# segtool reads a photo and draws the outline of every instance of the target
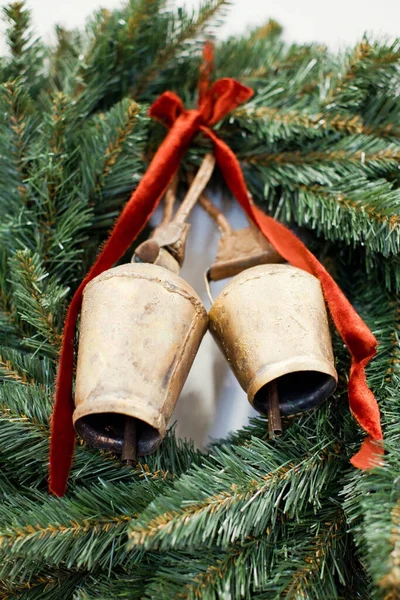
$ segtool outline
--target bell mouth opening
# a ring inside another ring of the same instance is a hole
[[[126,415],[109,412],[86,415],[75,422],[75,430],[89,445],[101,449],[111,451],[118,453],[122,453],[123,440]],[[158,430],[138,418],[137,421],[138,455],[144,455],[153,453],[161,443],[161,437]]]
[[[336,388],[336,379],[331,375],[316,371],[298,371],[283,375],[275,379],[277,386],[279,401],[280,411],[282,415],[291,415],[300,412],[310,410],[318,406],[332,394]],[[254,395],[253,405],[255,409],[261,413],[267,414],[268,404],[267,383]]]

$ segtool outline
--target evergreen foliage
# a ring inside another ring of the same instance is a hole
[[[316,411],[286,420],[283,437],[270,441],[264,417],[211,447],[207,455],[194,450],[190,442],[177,442],[171,430],[160,449],[133,468],[122,467],[117,457],[78,443],[68,494],[60,499],[47,495],[49,428],[56,364],[66,305],[165,133],[147,118],[148,105],[166,88],[178,92],[189,107],[194,105],[202,41],[214,34],[229,3],[223,0],[203,0],[196,11],[176,9],[164,0],[131,0],[116,11],[98,10],[82,32],[57,28],[57,44],[48,48],[35,37],[26,5],[18,1],[3,9],[9,52],[0,65],[0,599],[84,600],[117,598],[190,599],[391,599],[400,598],[400,467],[399,324],[400,159],[400,41],[364,39],[354,48],[335,56],[319,45],[287,45],[282,39],[280,26],[273,20],[241,37],[217,43],[215,77],[234,76],[255,89],[254,99],[215,127],[238,155],[256,203],[274,217],[307,230],[311,245],[379,339],[378,355],[368,368],[368,380],[380,403],[386,444],[385,464],[369,472],[354,471],[348,460],[363,439],[348,410],[345,382],[349,359],[339,338],[333,337],[340,382],[334,397]],[[199,135],[185,160],[185,166],[196,165],[206,146]]]

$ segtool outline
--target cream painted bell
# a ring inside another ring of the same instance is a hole
[[[248,228],[233,232],[223,216],[206,198],[200,203],[216,221],[222,233],[216,261],[207,272],[207,281],[223,279],[236,274],[213,302],[209,315],[209,328],[254,408],[260,412],[268,414],[270,433],[278,433],[281,429],[279,414],[288,415],[316,407],[332,394],[336,387],[337,380],[326,308],[319,280],[305,271],[287,265],[251,222]]]
[[[310,409],[320,404],[335,390],[337,380],[325,303],[318,279],[304,271],[285,264],[269,264],[250,268],[233,278],[216,299],[209,313],[209,324],[210,330],[226,357],[250,402],[258,412],[267,413],[269,398],[267,387],[271,382],[276,382],[280,413],[287,415]]]
[[[77,432],[92,445],[122,453],[126,415],[136,419],[137,454],[141,455],[154,452],[164,436],[167,425],[207,327],[207,313],[198,295],[181,277],[158,265],[130,263],[110,269],[93,280],[85,289],[82,310],[76,381],[74,423]]]
[[[186,196],[172,220],[176,186],[172,184],[166,195],[164,218],[151,237],[137,248],[131,263],[109,269],[91,281],[84,289],[79,341],[73,422],[76,430],[88,443],[97,447],[122,453],[122,460],[133,466],[137,456],[153,452],[159,446],[208,324],[207,313],[199,297],[189,284],[178,275],[184,256],[185,241],[188,229],[186,218],[211,175],[215,162],[211,155],[207,155]]]

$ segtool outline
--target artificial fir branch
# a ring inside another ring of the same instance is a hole
[[[62,561],[69,568],[73,566],[84,566],[90,569],[95,565],[107,568],[111,560],[116,564],[126,561],[126,553],[124,541],[127,522],[132,518],[135,509],[134,504],[138,508],[146,504],[146,494],[140,485],[141,500],[135,495],[135,485],[123,484],[118,485],[104,484],[87,490],[76,490],[80,499],[80,509],[72,499],[56,504],[45,495],[36,495],[42,506],[36,502],[20,499],[20,511],[13,511],[5,504],[0,515],[2,532],[0,550],[3,556],[15,557],[13,568],[17,568],[15,561],[19,561],[19,569],[23,572],[23,556],[36,561],[57,564]],[[153,489],[157,490],[157,485],[153,483]],[[110,558],[111,546],[114,551]],[[3,569],[8,569],[6,564]]]
[[[11,55],[10,59],[3,60],[4,79],[11,81],[18,77],[24,82],[31,93],[35,95],[41,90],[43,61],[44,59],[44,50],[39,40],[35,38],[31,26],[31,14],[24,1],[16,1],[3,8],[4,18],[7,24],[6,36]]]
[[[396,597],[400,590],[400,497],[396,502],[391,511],[391,516],[392,534],[389,540],[392,550],[390,554],[390,567],[388,571],[379,582],[379,586],[383,588],[387,594]]]
[[[110,141],[105,151],[105,157],[102,170],[98,177],[98,182],[95,189],[96,193],[99,193],[104,186],[105,179],[110,175],[111,171],[123,149],[123,146],[126,141],[128,136],[132,133],[134,127],[139,113],[139,105],[131,100],[127,108],[126,122],[119,128],[116,137]]]
[[[18,214],[26,205],[29,200],[28,189],[26,182],[30,172],[29,145],[33,137],[38,121],[31,98],[27,93],[21,81],[17,79],[5,83],[2,87],[0,93],[1,106],[4,111],[0,124],[0,130],[2,134],[0,138],[0,146],[4,155],[1,165],[2,181],[0,185],[2,192],[2,201],[0,205],[0,209],[3,215]],[[13,202],[4,202],[12,196]]]
[[[234,114],[236,118],[243,119],[243,124],[251,120],[259,124],[261,120],[269,125],[269,134],[274,133],[273,125],[281,126],[282,132],[278,130],[281,138],[285,130],[293,131],[293,134],[301,132],[313,134],[313,132],[317,135],[321,130],[334,131],[347,134],[369,134],[374,133],[371,129],[366,127],[359,115],[349,115],[323,113],[311,114],[268,107],[260,107],[252,109],[245,107],[236,110]],[[271,142],[275,138],[270,138]]]
[[[47,459],[49,448],[49,420],[51,412],[51,390],[43,386],[25,385],[16,381],[9,381],[0,388],[0,452],[2,457],[3,469],[11,477],[19,481],[21,485],[37,486],[46,489],[47,471]],[[108,482],[126,482],[134,478],[145,483],[155,480],[162,480],[169,483],[192,465],[201,463],[202,455],[189,444],[178,443],[171,431],[164,442],[163,453],[150,456],[146,462],[140,460],[135,470],[121,468],[121,463],[112,454],[98,451],[79,444],[76,449],[74,465],[71,475],[71,488],[76,485],[85,486],[101,480]],[[36,373],[39,382],[44,374],[45,380],[54,378],[52,372],[47,372],[46,361],[37,359],[38,365],[28,363],[27,376]],[[15,354],[9,352],[5,355],[20,369],[20,364],[14,360]],[[41,365],[45,372],[40,376]],[[25,468],[29,463],[30,469]]]
[[[130,600],[143,598],[146,584],[154,573],[154,565],[144,560],[129,572],[123,570],[115,572],[113,578],[108,577],[107,573],[99,573],[94,576],[92,574],[76,588],[73,600],[108,600],[111,598],[125,598]]]
[[[310,227],[326,238],[339,243],[346,243],[352,246],[362,245],[365,253],[369,253],[369,260],[374,261],[374,257],[379,261],[378,253],[395,258],[399,250],[398,204],[400,197],[397,189],[381,178],[372,182],[363,176],[354,179],[346,175],[337,185],[301,184],[293,188],[280,189],[278,196],[273,186],[268,183],[265,186],[265,192],[272,215],[288,223],[294,221],[303,226]],[[390,272],[396,276],[396,260]],[[390,262],[385,266],[389,270]],[[271,179],[271,170],[268,177]]]
[[[155,56],[152,64],[148,66],[130,91],[130,95],[134,98],[138,98],[143,94],[144,90],[150,86],[152,81],[178,53],[183,51],[185,44],[193,45],[194,39],[204,32],[204,28],[209,25],[210,21],[217,16],[220,11],[229,4],[228,0],[207,0],[198,8],[198,14],[192,17],[187,16],[187,22],[180,23],[171,31],[169,43],[164,49]]]
[[[169,548],[192,547],[199,543],[224,545],[236,539],[242,539],[249,535],[255,535],[285,516],[293,516],[293,498],[296,494],[298,478],[307,477],[308,485],[303,492],[303,502],[318,503],[319,490],[314,475],[325,469],[322,465],[327,459],[321,448],[309,448],[309,456],[304,457],[307,451],[303,448],[302,456],[285,464],[262,475],[251,464],[255,454],[265,461],[265,465],[283,460],[283,449],[275,449],[257,440],[253,440],[248,446],[237,450],[242,461],[248,461],[246,469],[239,478],[233,476],[234,472],[235,453],[227,448],[217,453],[215,465],[209,464],[207,469],[202,466],[201,472],[197,469],[177,481],[171,493],[149,507],[137,522],[133,523],[130,533],[131,547],[139,545],[148,548]],[[284,493],[285,501],[280,506],[279,499]],[[325,482],[325,477],[321,477],[321,481]],[[295,510],[300,509],[298,503]]]
[[[145,589],[145,598],[158,598],[162,600],[172,597],[182,600],[195,600],[200,599],[209,600],[229,594],[231,597],[252,598],[255,590],[263,586],[268,580],[270,573],[270,563],[278,544],[269,542],[267,535],[256,538],[249,537],[241,544],[234,544],[226,551],[211,549],[207,552],[201,549],[194,555],[179,553],[169,553],[162,562],[157,572]],[[253,577],[247,577],[251,571]]]
[[[47,566],[30,579],[24,580],[17,582],[6,579],[0,580],[0,600],[60,600],[60,598],[70,598],[76,588],[82,585],[88,580],[90,576],[87,572],[78,570],[68,570],[65,568],[55,569],[50,566]]]
[[[293,152],[282,152],[278,154],[271,154],[251,156],[246,156],[243,162],[247,163],[265,166],[276,164],[282,165],[287,164],[293,165],[297,167],[303,165],[319,163],[342,163],[351,164],[352,162],[359,163],[367,170],[369,167],[377,169],[377,174],[381,174],[388,169],[393,169],[399,160],[400,152],[398,148],[391,148],[386,146],[384,150],[369,154],[364,151],[357,151],[347,152],[343,149],[333,150],[326,152],[317,151],[309,153],[305,155],[299,151]]]
[[[318,597],[315,588],[315,584],[311,584],[311,580],[320,579],[320,571],[326,555],[331,549],[333,542],[342,541],[345,537],[344,520],[342,512],[338,509],[338,517],[334,516],[333,521],[325,522],[321,528],[310,541],[310,553],[307,552],[303,560],[305,564],[294,571],[284,589],[282,593],[283,597],[290,598],[306,597],[310,588],[314,588],[314,595]],[[330,595],[335,594],[335,585]],[[331,568],[335,566],[333,561]],[[343,584],[344,583],[343,576],[341,576]]]
[[[21,384],[25,385],[29,383],[33,384],[35,380],[31,379],[29,382],[26,374],[23,370],[19,372],[18,370],[14,368],[10,360],[4,358],[2,354],[0,354],[0,377],[5,380],[9,380],[21,383]]]
[[[334,398],[315,412],[285,420],[285,434],[279,441],[267,441],[265,419],[259,419],[222,442],[215,442],[206,456],[169,434],[156,454],[140,459],[136,469],[122,468],[116,456],[78,444],[67,497],[60,500],[46,496],[50,414],[57,354],[66,302],[92,261],[115,218],[140,179],[164,131],[148,122],[147,105],[168,87],[180,94],[188,108],[194,106],[202,39],[211,35],[225,1],[204,2],[193,15],[161,0],[133,0],[117,10],[97,12],[83,31],[58,30],[57,47],[44,48],[31,31],[28,11],[21,2],[6,9],[10,56],[1,60],[0,123],[0,457],[0,531],[3,537],[0,596],[25,599],[158,598],[184,597],[221,598],[367,598],[369,576],[377,599],[398,596],[398,454],[400,406],[398,400],[399,302],[383,288],[400,288],[398,166],[400,110],[398,95],[399,43],[367,39],[338,57],[320,45],[286,45],[275,22],[217,44],[215,78],[232,75],[255,88],[254,100],[218,125],[218,133],[241,157],[253,196],[264,210],[284,221],[307,227],[316,253],[328,253],[324,260],[379,340],[379,351],[367,374],[381,405],[386,442],[386,466],[372,473],[355,473],[347,461],[362,439],[347,409],[345,375],[349,362],[340,340],[334,338],[340,386]],[[186,160],[196,163],[203,150],[203,140],[198,135]]]
[[[379,393],[385,439],[386,456],[385,461],[386,465],[370,473],[352,473],[348,475],[348,482],[343,491],[348,519],[364,557],[368,564],[370,573],[377,586],[376,597],[381,598],[397,597],[400,587],[400,580],[396,575],[398,568],[396,561],[396,549],[400,541],[400,532],[396,526],[397,505],[399,498],[398,476],[399,466],[397,453],[395,447],[400,439],[398,390],[400,382],[398,357],[399,353],[399,335],[400,327],[398,298],[381,291],[377,297],[376,290],[368,289],[364,283],[364,313],[380,342],[377,361],[371,364],[369,378],[370,382]],[[386,556],[385,561],[379,560],[379,556]]]
[[[28,251],[17,253],[13,259],[14,310],[19,312],[21,320],[26,322],[36,330],[34,335],[24,342],[29,346],[39,348],[53,356],[57,353],[61,342],[61,338],[57,326],[56,312],[60,313],[61,303],[67,292],[65,288],[60,287],[55,281],[50,279],[40,263],[40,259],[37,255],[33,255]]]
[[[318,186],[300,186],[297,197],[297,212],[299,224],[310,224],[322,233],[322,228],[318,227],[317,222],[322,213],[329,213],[331,217],[330,227],[323,230],[327,239],[337,239],[337,235],[333,230],[335,225],[339,225],[341,232],[341,240],[346,240],[350,243],[364,243],[371,251],[383,253],[384,255],[397,254],[399,250],[399,227],[400,223],[396,208],[399,198],[397,190],[393,190],[383,181],[377,181],[371,185],[366,179],[351,183],[341,191],[339,188]],[[354,234],[354,221],[363,226],[359,231],[359,237]],[[384,204],[380,202],[382,194],[386,194],[387,200]],[[359,191],[359,185],[364,185],[363,196]]]
[[[80,157],[80,173],[81,189],[94,211],[91,245],[93,249],[92,257],[96,254],[99,242],[109,230],[123,202],[127,199],[139,181],[144,171],[145,165],[145,145],[148,128],[148,118],[145,110],[141,109],[134,101],[126,98],[108,111],[95,116],[86,123],[86,127],[79,137]]]
[[[322,522],[316,531],[310,531],[307,521],[310,515],[305,512],[301,521],[290,524],[276,535],[273,541],[268,533],[255,537],[249,536],[240,543],[236,542],[223,550],[212,547],[207,550],[201,547],[195,553],[171,552],[161,554],[159,570],[146,587],[144,597],[165,600],[171,597],[189,600],[211,600],[225,597],[251,599],[303,598],[311,597],[319,600],[321,597],[338,598],[337,587],[338,581],[344,581],[347,569],[351,570],[345,541],[346,535],[343,514],[337,506],[328,503],[319,513]],[[340,557],[336,554],[339,547],[341,551]],[[284,561],[285,569],[281,568]]]

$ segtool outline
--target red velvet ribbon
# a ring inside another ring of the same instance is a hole
[[[76,323],[81,307],[84,288],[92,279],[115,264],[127,250],[145,225],[165,192],[194,136],[200,132],[213,142],[216,161],[229,188],[247,214],[256,224],[282,257],[294,266],[305,270],[319,279],[333,320],[351,355],[351,365],[348,388],[349,402],[352,413],[368,435],[361,449],[350,461],[358,468],[365,469],[377,464],[376,455],[384,453],[382,446],[371,443],[382,439],[379,409],[375,398],[366,382],[365,367],[376,352],[376,339],[345,297],[335,282],[318,260],[290,230],[261,211],[251,201],[238,160],[230,148],[210,128],[242,103],[248,100],[254,93],[251,89],[230,78],[219,79],[210,87],[209,82],[212,60],[212,50],[210,45],[205,45],[205,57],[199,83],[199,100],[198,109],[186,110],[181,100],[175,93],[167,91],[156,100],[148,113],[169,128],[169,132],[157,151],[148,169],[120,215],[109,238],[94,264],[74,294],[67,313],[60,356],[52,421],[50,456],[50,491],[58,496],[65,494],[75,443],[75,434],[72,422],[73,405],[72,388]]]

